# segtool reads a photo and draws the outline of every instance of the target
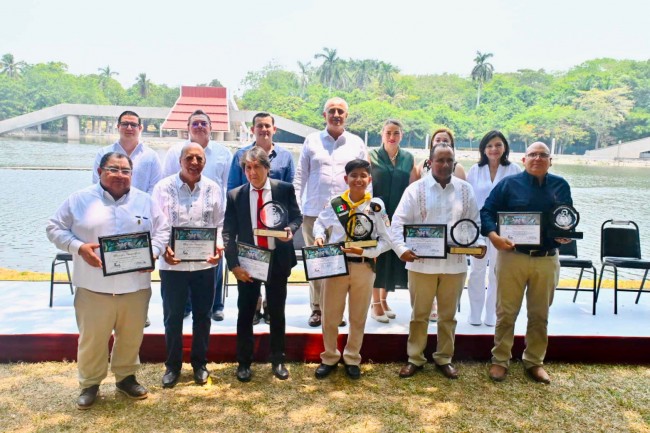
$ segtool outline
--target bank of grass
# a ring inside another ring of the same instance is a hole
[[[50,273],[43,273],[27,271],[18,271],[4,268],[0,268],[0,281],[50,281]],[[293,271],[289,279],[289,283],[296,282],[305,282],[305,276],[304,269],[296,267]],[[640,280],[619,280],[619,288],[627,288],[638,289],[641,282]],[[558,287],[575,287],[577,279],[561,279]],[[613,280],[607,279],[602,281],[602,288],[613,288]],[[581,287],[586,288],[591,288],[591,280],[586,279],[581,282]],[[68,276],[64,273],[55,273],[55,278],[59,280],[66,280]],[[152,278],[155,282],[160,280],[157,269],[152,274]],[[235,281],[234,277],[231,272],[229,275],[229,281]]]
[[[632,366],[557,364],[547,365],[553,381],[549,386],[533,383],[523,375],[521,363],[513,364],[507,381],[493,384],[486,376],[486,363],[460,363],[461,378],[455,382],[445,379],[430,365],[411,379],[398,379],[396,364],[364,364],[362,380],[349,381],[340,367],[330,378],[320,381],[314,378],[315,364],[289,364],[291,378],[283,382],[272,377],[269,364],[253,364],[253,382],[240,384],[234,376],[235,364],[208,364],[212,374],[210,384],[202,387],[193,385],[190,366],[184,365],[184,374],[175,389],[161,389],[160,380],[165,367],[160,364],[144,364],[138,374],[139,381],[150,388],[150,398],[132,402],[116,392],[111,375],[100,388],[100,398],[94,407],[87,411],[76,410],[75,400],[79,392],[76,379],[76,363],[0,364],[0,431],[38,432],[81,431],[116,432],[488,432],[650,432],[650,366]]]

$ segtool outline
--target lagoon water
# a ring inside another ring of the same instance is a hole
[[[69,194],[90,184],[92,164],[98,149],[107,144],[75,144],[60,142],[6,139],[0,141],[0,262],[0,268],[49,272],[56,249],[46,238],[45,226],[48,219]],[[598,262],[600,226],[604,220],[612,218],[635,220],[641,229],[642,251],[645,257],[650,257],[650,174],[647,168],[580,165],[554,165],[551,171],[565,177],[571,185],[574,205],[581,215],[581,220],[577,230],[585,232],[584,240],[578,241],[580,255]],[[474,161],[460,161],[468,169]],[[164,157],[165,149],[158,149],[160,156]],[[20,169],[16,167],[28,167],[31,169]]]

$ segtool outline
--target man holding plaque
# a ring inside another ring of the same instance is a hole
[[[160,260],[161,289],[167,356],[165,373],[162,379],[163,388],[173,388],[180,378],[183,349],[183,324],[185,305],[189,294],[192,304],[193,337],[190,356],[195,384],[205,384],[210,376],[206,367],[211,323],[211,310],[215,293],[215,268],[222,255],[216,245],[222,245],[218,229],[222,228],[224,215],[223,192],[217,183],[202,175],[206,162],[205,151],[200,144],[191,142],[183,146],[180,156],[180,172],[165,178],[154,187],[153,197],[165,214],[172,229],[170,242]]]
[[[454,149],[446,143],[437,143],[432,146],[430,153],[431,174],[408,186],[394,214],[390,231],[394,250],[401,259],[407,262],[409,288],[412,310],[407,347],[408,363],[401,368],[399,376],[403,378],[411,377],[427,363],[424,353],[427,345],[429,318],[434,297],[438,303],[437,347],[433,357],[434,363],[444,376],[450,379],[458,379],[458,371],[451,363],[453,358],[456,323],[455,314],[466,277],[467,261],[465,254],[447,254],[447,240],[453,227],[461,220],[471,220],[470,227],[463,227],[466,232],[479,223],[479,213],[471,185],[452,174],[455,163]],[[482,258],[485,253],[484,244],[476,257]]]
[[[498,252],[496,264],[497,294],[495,341],[489,375],[493,381],[502,381],[506,378],[514,339],[514,326],[524,298],[526,297],[528,324],[526,334],[526,346],[522,358],[526,373],[535,381],[548,384],[551,379],[542,366],[548,343],[547,332],[548,316],[560,270],[558,248],[561,243],[570,243],[570,239],[549,237],[542,224],[536,222],[542,220],[559,204],[573,204],[569,185],[563,178],[548,173],[551,163],[550,150],[544,143],[536,142],[529,146],[523,159],[525,171],[505,178],[494,187],[481,210],[482,234],[488,237]],[[505,211],[509,220],[519,222],[515,236],[506,237],[498,221]]]
[[[303,234],[306,245],[314,244],[313,231],[313,225],[320,212],[329,205],[329,200],[345,191],[346,187],[344,180],[346,163],[354,159],[368,159],[367,147],[361,138],[345,130],[345,123],[348,116],[348,103],[340,97],[335,97],[328,100],[324,105],[323,116],[327,123],[325,130],[313,133],[306,137],[298,163],[294,183],[299,204],[304,215]],[[307,323],[313,327],[321,326],[321,281],[310,281],[310,304],[312,313]]]
[[[146,193],[131,187],[132,163],[128,156],[115,152],[109,152],[101,158],[98,169],[99,183],[72,194],[61,206],[49,221],[46,230],[48,238],[56,247],[73,255],[73,283],[77,289],[75,295],[74,305],[79,334],[77,358],[79,382],[82,390],[77,402],[78,409],[89,409],[95,401],[100,383],[107,376],[108,343],[113,334],[114,340],[110,359],[111,371],[115,374],[117,390],[134,399],[147,398],[148,391],[135,380],[135,373],[139,364],[139,353],[151,292],[151,273],[137,271],[104,276],[107,265],[100,257],[98,238],[118,235],[133,234],[134,239],[143,233],[151,238],[148,269],[153,269],[153,260],[163,252],[169,236],[169,229],[166,219],[157,205]],[[121,261],[112,260],[110,265],[128,268],[130,264],[127,257]]]
[[[271,165],[268,154],[260,147],[255,146],[246,152],[240,161],[248,183],[228,192],[223,234],[227,264],[237,280],[238,287],[237,352],[238,367],[236,374],[238,381],[249,382],[252,376],[251,368],[254,343],[253,322],[262,281],[266,281],[267,305],[271,321],[270,328],[271,361],[273,374],[280,380],[286,380],[290,375],[284,364],[285,334],[285,318],[284,311],[287,293],[287,281],[292,269],[297,263],[293,242],[293,235],[302,222],[293,184],[268,178]],[[256,255],[263,259],[267,257],[271,250],[271,261],[256,260]],[[259,274],[259,269],[266,269],[264,276]]]
[[[360,351],[375,278],[374,258],[391,248],[387,228],[390,224],[383,201],[378,198],[373,198],[366,189],[372,180],[370,173],[370,163],[363,159],[354,159],[345,165],[345,181],[350,188],[332,199],[329,204],[319,215],[314,225],[315,245],[322,247],[325,243],[326,233],[331,230],[330,243],[342,242],[348,265],[349,274],[325,279],[322,296],[322,324],[324,351],[321,355],[321,363],[314,373],[318,379],[323,379],[332,373],[341,359],[341,352],[337,349],[338,327],[348,299],[350,331],[342,357],[347,375],[353,379],[360,379],[361,373],[359,366],[361,361]]]
[[[183,147],[190,142],[199,143],[205,152],[205,166],[202,172],[202,176],[216,182],[222,190],[224,204],[227,183],[232,159],[232,154],[228,148],[221,144],[211,140],[211,119],[203,110],[197,109],[189,116],[187,126],[189,139],[185,142],[176,144],[169,149],[166,155],[163,166],[163,176],[166,177],[178,174],[181,168],[180,158]],[[212,309],[212,319],[216,321],[224,321],[223,288],[223,260],[220,260],[215,269],[215,294]],[[191,303],[189,299],[185,311],[188,316],[191,309]]]

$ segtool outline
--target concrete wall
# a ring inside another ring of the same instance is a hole
[[[601,149],[586,151],[585,156],[593,158],[605,158],[609,159],[620,158],[640,158],[640,154],[643,152],[650,151],[650,137],[641,139],[619,144],[614,145]]]

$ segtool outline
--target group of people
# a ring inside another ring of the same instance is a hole
[[[291,153],[272,141],[277,126],[269,113],[255,114],[251,129],[256,141],[232,154],[224,146],[210,140],[211,125],[208,115],[199,109],[188,118],[188,140],[170,148],[162,165],[155,152],[140,141],[141,121],[137,114],[128,110],[118,117],[119,141],[99,151],[93,172],[95,184],[71,195],[48,222],[47,236],[57,247],[73,254],[73,283],[77,288],[74,304],[79,331],[78,366],[81,393],[76,403],[81,410],[93,406],[102,380],[107,376],[108,340],[114,335],[110,364],[119,391],[134,399],[147,398],[148,390],[135,379],[151,291],[150,274],[143,271],[104,276],[98,237],[145,231],[150,232],[152,252],[160,270],[167,357],[161,385],[174,388],[181,375],[183,346],[182,321],[191,310],[193,329],[191,356],[194,382],[204,385],[209,379],[207,357],[211,320],[223,320],[222,268],[224,261],[237,280],[237,379],[247,383],[252,377],[251,365],[254,357],[254,324],[263,318],[270,326],[270,359],[274,376],[283,381],[290,376],[285,364],[285,308],[288,278],[297,262],[292,238],[300,227],[306,244],[320,246],[351,240],[346,224],[361,213],[373,223],[368,238],[376,241],[376,247],[343,246],[349,274],[310,281],[310,326],[322,326],[324,351],[315,374],[320,380],[330,375],[341,361],[349,378],[360,379],[361,348],[367,316],[384,323],[396,317],[387,303],[387,294],[399,287],[409,289],[412,310],[407,347],[408,361],[399,371],[400,377],[411,377],[424,366],[429,320],[438,320],[437,347],[432,361],[445,377],[455,380],[459,373],[453,365],[456,311],[468,270],[466,255],[449,253],[445,258],[421,258],[404,243],[405,224],[442,224],[449,230],[458,220],[469,219],[481,228],[480,253],[472,257],[468,288],[471,309],[469,323],[496,327],[489,377],[498,382],[506,378],[514,337],[514,324],[525,295],[528,303],[528,326],[523,360],[526,371],[536,382],[551,382],[542,366],[546,348],[548,311],[559,274],[557,246],[570,240],[544,237],[540,247],[519,246],[498,234],[497,213],[504,211],[550,212],[557,204],[571,204],[570,188],[564,179],[547,173],[552,163],[548,146],[539,142],[527,147],[523,171],[509,161],[509,144],[499,131],[488,132],[479,145],[480,161],[466,173],[456,162],[453,133],[445,128],[432,135],[428,158],[421,164],[399,145],[404,133],[400,121],[387,120],[381,132],[382,146],[369,152],[363,140],[345,129],[349,110],[346,100],[331,97],[324,105],[325,128],[306,137],[295,169]],[[185,261],[177,257],[171,238],[172,229],[185,227],[216,229],[216,249],[202,261]],[[266,299],[262,301],[260,280],[254,278],[239,259],[238,242],[273,251],[273,259],[265,286]],[[287,209],[285,235],[274,237],[254,231],[265,227],[259,210],[271,201]],[[350,331],[342,354],[337,346],[338,328],[345,323],[346,302]]]

